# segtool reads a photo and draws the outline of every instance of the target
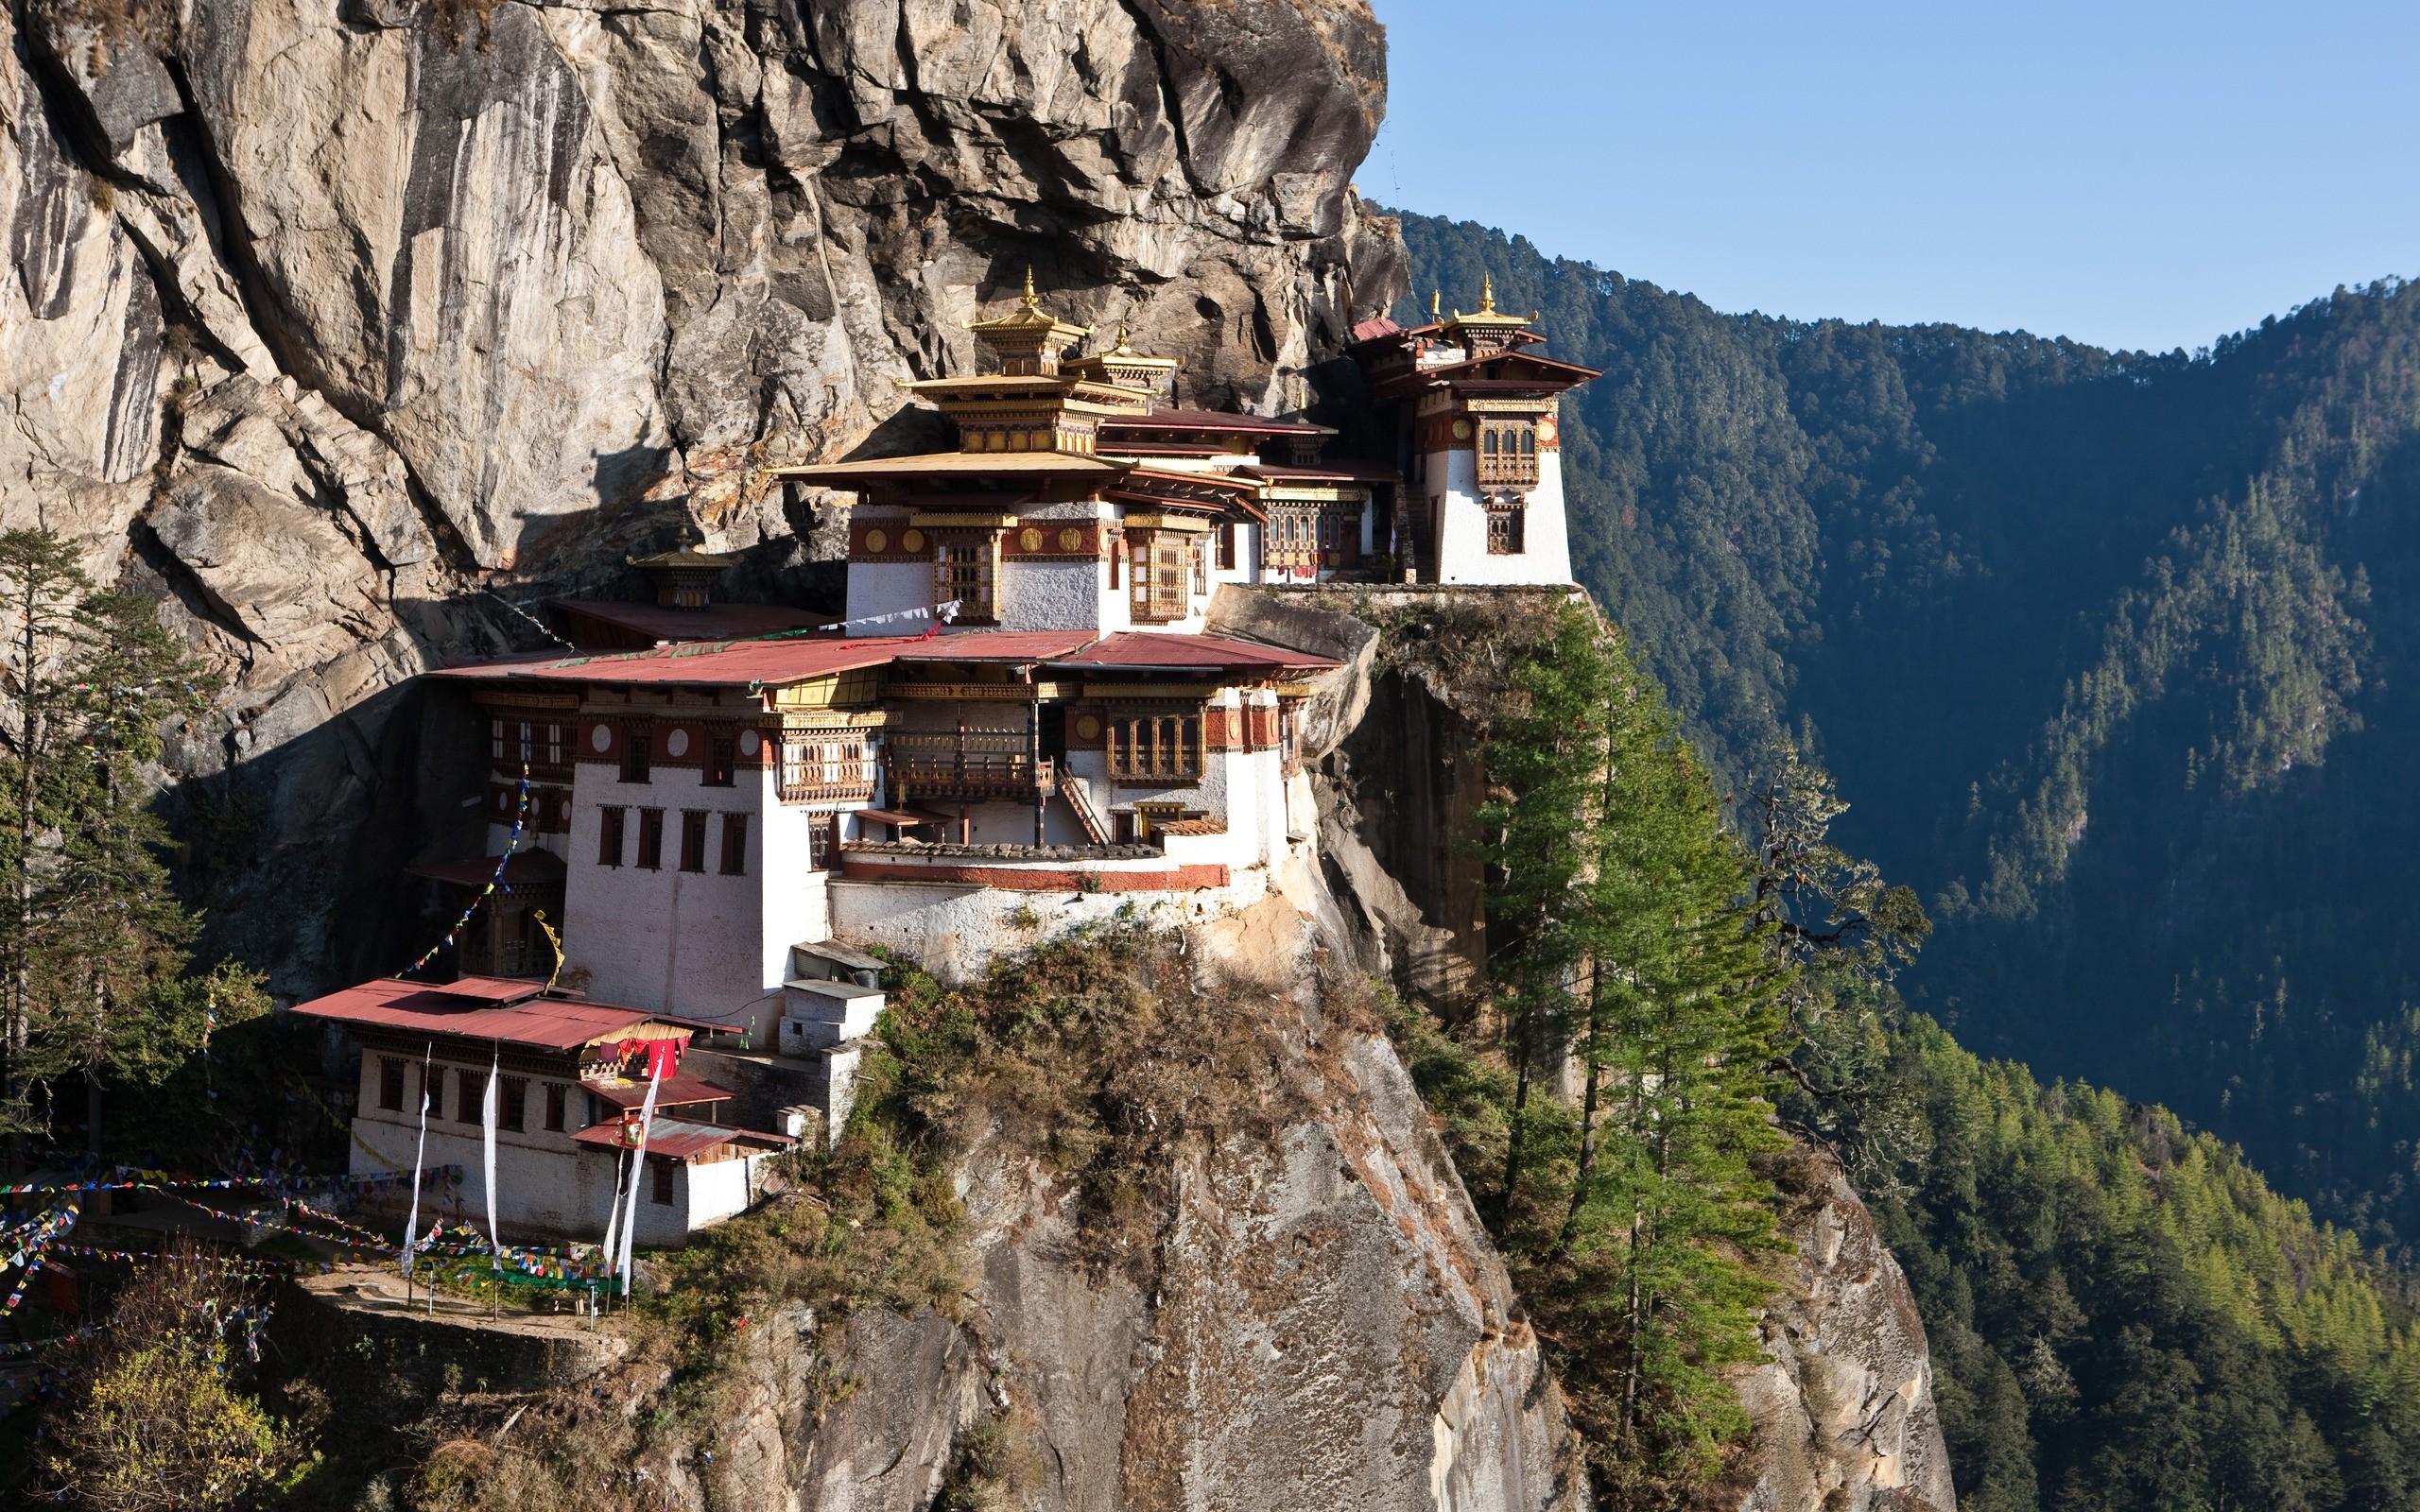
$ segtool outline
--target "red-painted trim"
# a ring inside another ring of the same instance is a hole
[[[1024,868],[977,865],[907,864],[843,858],[842,880],[922,882],[971,885],[1009,891],[1083,891],[1086,878],[1098,882],[1096,890],[1106,892],[1185,891],[1228,885],[1230,871],[1223,864],[1190,864],[1155,871],[1082,871],[1073,868]]]

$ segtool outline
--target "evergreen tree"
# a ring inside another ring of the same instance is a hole
[[[13,616],[5,692],[13,709],[0,775],[15,807],[0,863],[15,908],[7,924],[9,1065],[6,1109],[17,1162],[25,1131],[48,1125],[41,1093],[70,1075],[84,1082],[88,1148],[99,1152],[102,1087],[112,1078],[155,1084],[198,1042],[207,1016],[245,1018],[261,1007],[256,983],[227,970],[195,981],[185,975],[196,921],[173,896],[159,852],[168,836],[149,804],[144,771],[161,756],[164,726],[206,709],[210,684],[161,625],[154,604],[94,590],[67,543],[43,531],[15,530],[0,536],[0,583]]]

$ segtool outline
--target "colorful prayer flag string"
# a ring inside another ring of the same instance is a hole
[[[463,910],[442,938],[414,962],[395,974],[400,979],[424,968],[445,948],[453,944],[481,904],[502,885],[506,869],[517,850],[527,824],[530,802],[530,767],[526,761],[522,766],[512,832],[488,883]]]

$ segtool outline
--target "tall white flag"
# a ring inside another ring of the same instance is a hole
[[[484,1180],[488,1223],[492,1252],[499,1256],[501,1249],[496,1218],[496,1147],[500,1090],[500,1046],[494,1054],[483,1098],[482,1114],[484,1140]]]
[[[403,1273],[407,1280],[412,1266],[417,1232],[417,1215],[423,1169],[425,1164],[425,1135],[430,1104],[430,1061],[424,1053],[418,1140],[412,1176],[412,1194],[402,1255]]]

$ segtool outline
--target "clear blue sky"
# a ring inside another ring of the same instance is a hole
[[[1390,33],[1390,116],[1357,181],[1379,201],[1526,233],[1541,249],[1700,296],[1722,310],[2026,329],[2115,347],[2195,348],[2346,284],[2420,272],[2420,0],[2169,4],[2162,0],[1641,5],[1626,0],[1373,0]]]

